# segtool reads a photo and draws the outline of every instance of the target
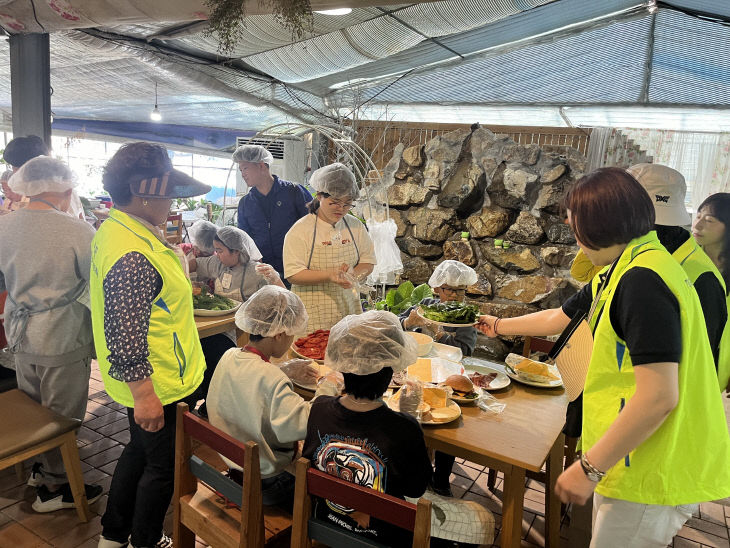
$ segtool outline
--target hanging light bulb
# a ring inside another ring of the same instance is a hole
[[[156,122],[161,120],[162,116],[158,107],[158,98],[157,87],[158,85],[156,81],[155,84],[155,102],[154,109],[151,111],[150,116],[151,120],[155,121]]]

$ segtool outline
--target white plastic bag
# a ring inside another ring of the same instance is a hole
[[[382,221],[377,221],[370,219],[367,222],[369,234],[374,244],[376,256],[376,263],[373,270],[368,279],[368,282],[373,285],[384,284],[393,285],[397,275],[403,272],[403,265],[400,256],[400,251],[395,241],[397,231],[397,227],[393,219],[386,219]]]

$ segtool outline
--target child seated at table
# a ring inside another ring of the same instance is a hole
[[[261,288],[269,284],[284,287],[278,273],[269,265],[257,262],[262,257],[251,238],[243,231],[233,226],[217,227],[210,223],[200,226],[195,232],[195,242],[207,248],[208,241],[214,252],[213,256],[197,257],[188,256],[188,269],[197,274],[198,281],[203,282],[208,280],[215,294],[238,301],[244,301]],[[223,334],[218,334],[202,339],[201,344],[206,361],[206,369],[203,381],[198,390],[199,399],[206,399],[212,375],[222,355],[236,344],[235,330]],[[203,403],[198,410],[199,414],[206,416],[207,404]],[[216,229],[213,234],[212,227]]]
[[[269,362],[272,357],[279,358],[288,352],[296,334],[300,334],[307,323],[308,315],[300,298],[284,288],[266,286],[252,295],[237,311],[235,319],[237,326],[251,337],[247,346],[230,350],[223,355],[212,377],[208,394],[207,405],[210,423],[242,442],[252,441],[258,443],[264,504],[290,506],[293,499],[294,477],[288,470],[297,453],[298,442],[304,438],[311,404],[294,392],[292,383],[288,376],[297,374],[316,383],[317,373],[306,360],[293,360],[280,367]],[[331,376],[320,383],[314,398],[322,394],[336,394],[338,389]],[[229,474],[234,480],[242,482],[242,470],[232,462],[226,461],[230,468]]]
[[[391,410],[382,399],[394,372],[402,371],[417,358],[415,341],[404,333],[395,314],[383,311],[369,311],[359,315],[349,315],[332,327],[324,363],[344,376],[344,393],[338,397],[323,396],[312,404],[302,455],[318,469],[346,480],[400,498],[417,498],[424,495],[432,473],[423,433],[417,421],[409,415]],[[435,507],[432,522],[432,536],[432,546],[454,545],[441,539],[485,544],[492,541],[494,517],[478,504],[467,501],[447,502],[429,495]],[[317,517],[387,546],[410,546],[413,540],[410,533],[364,514],[325,500],[315,499],[312,512]]]
[[[473,326],[461,327],[440,326],[418,315],[416,309],[421,305],[430,305],[440,302],[464,301],[467,287],[477,283],[477,273],[470,267],[458,261],[452,260],[446,260],[437,266],[428,282],[437,297],[423,299],[419,304],[408,309],[399,316],[404,329],[414,331],[429,330],[434,333],[434,341],[459,348],[464,356],[471,356],[475,348],[477,333]],[[454,457],[436,450],[434,459],[435,467],[432,488],[436,493],[445,496],[452,496],[450,485],[450,477],[453,465],[455,461]]]

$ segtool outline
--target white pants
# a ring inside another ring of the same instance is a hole
[[[665,548],[690,517],[698,510],[699,504],[675,506],[652,505],[630,502],[594,494],[593,507],[593,530],[590,548]]]

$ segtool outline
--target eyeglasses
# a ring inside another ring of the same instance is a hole
[[[446,286],[442,286],[441,289],[442,291],[446,292],[460,296],[464,296],[466,293],[466,288],[454,288]]]
[[[334,208],[340,209],[349,210],[353,207],[353,201],[345,202],[338,200],[329,200],[329,205]]]

